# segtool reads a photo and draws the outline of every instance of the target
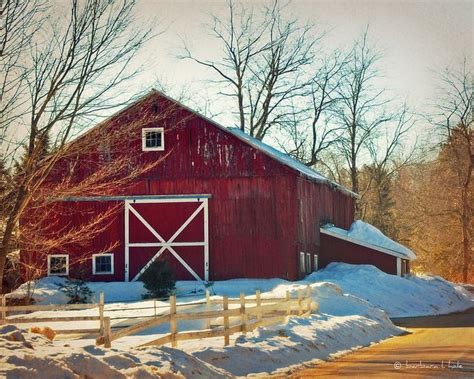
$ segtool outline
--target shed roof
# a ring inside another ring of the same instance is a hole
[[[411,260],[415,260],[416,256],[414,252],[397,242],[392,240],[375,227],[374,226],[360,220],[356,220],[351,226],[349,230],[342,229],[330,224],[323,225],[320,229],[321,233],[329,235],[339,239],[345,240],[380,252],[401,258]]]

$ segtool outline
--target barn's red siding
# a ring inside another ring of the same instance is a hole
[[[210,280],[244,277],[257,277],[261,278],[280,277],[292,280],[302,276],[298,267],[298,251],[320,253],[320,238],[319,227],[321,222],[331,222],[343,228],[347,227],[353,222],[353,200],[349,195],[324,184],[305,179],[299,172],[286,166],[204,119],[162,97],[158,94],[154,94],[110,120],[104,125],[83,137],[100,141],[100,134],[118,132],[127,124],[136,124],[128,136],[115,147],[109,147],[98,144],[77,155],[58,162],[49,179],[49,183],[58,181],[67,173],[71,172],[77,183],[86,178],[104,161],[104,148],[110,160],[118,155],[129,154],[132,163],[137,164],[162,160],[153,170],[126,186],[122,186],[107,194],[116,196],[147,195],[209,194]],[[88,210],[99,212],[106,206],[117,205],[118,210],[106,229],[85,246],[62,246],[57,248],[57,253],[67,252],[75,256],[106,250],[114,252],[115,273],[112,277],[98,276],[93,280],[124,280],[124,217],[123,202],[62,202],[69,211],[62,216],[61,224],[75,226],[88,221],[76,215]],[[141,127],[162,126],[165,130],[165,152],[141,152]],[[166,117],[155,123],[139,122],[141,114],[148,114],[152,108],[166,113]],[[87,272],[92,273],[90,261],[81,265]],[[85,188],[83,196],[89,195]]]
[[[370,264],[375,266],[384,272],[395,275],[397,274],[397,258],[394,256],[382,253],[379,251],[375,250],[344,240],[322,233],[321,234],[321,249],[318,257],[320,268],[326,267],[330,262],[342,262],[352,264]]]
[[[350,226],[354,218],[354,205],[353,198],[327,185],[316,184],[309,180],[302,177],[297,177],[296,183],[297,189],[297,210],[298,214],[297,223],[298,226],[297,231],[298,251],[311,254],[311,265],[314,264],[314,254],[320,253],[320,226],[327,223],[331,223],[341,228],[346,229]],[[308,271],[315,270],[312,266]],[[300,273],[301,277],[305,273]]]

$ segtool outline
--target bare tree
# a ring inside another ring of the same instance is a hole
[[[349,61],[345,66],[343,79],[338,89],[340,100],[336,111],[337,121],[344,131],[338,139],[338,145],[346,160],[351,176],[351,187],[353,192],[359,193],[358,163],[360,157],[366,150],[368,144],[379,137],[382,127],[393,118],[385,109],[389,101],[385,96],[385,90],[377,88],[374,83],[380,75],[377,65],[381,55],[369,44],[367,28],[362,36],[357,40],[351,52]]]
[[[43,23],[33,41],[26,40],[28,44],[28,55],[22,54],[19,59],[25,69],[18,74],[24,75],[28,95],[18,113],[10,117],[4,127],[7,138],[3,140],[8,146],[24,146],[25,156],[14,192],[10,211],[2,223],[0,253],[0,276],[3,272],[6,256],[11,248],[12,237],[22,214],[46,179],[58,160],[63,156],[68,141],[90,121],[90,117],[119,104],[117,89],[134,75],[136,71],[129,69],[129,64],[138,50],[151,35],[149,29],[133,30],[133,14],[134,2],[113,2],[105,0],[90,0],[83,2],[71,0],[68,15],[65,22],[60,19],[54,19],[53,8],[48,9],[48,22]],[[51,150],[48,160],[43,161],[41,141],[46,134],[52,137]],[[22,140],[16,142],[13,137],[21,124],[26,130]],[[3,97],[15,96],[16,88],[11,89]],[[23,2],[9,2],[7,6],[20,7]],[[11,11],[20,18],[24,13]],[[33,14],[32,20],[44,15]],[[14,151],[8,147],[5,151]]]
[[[474,201],[474,187],[472,179],[472,171],[474,156],[473,133],[473,84],[472,73],[465,63],[459,70],[446,70],[441,76],[440,90],[432,115],[427,120],[434,126],[430,131],[431,136],[437,134],[436,145],[432,146],[434,154],[430,154],[425,161],[405,167],[399,172],[396,178],[397,191],[396,196],[396,216],[400,219],[401,239],[410,245],[419,254],[415,264],[423,271],[442,275],[450,280],[468,282],[474,279],[472,267],[473,256],[472,247],[472,232],[474,228],[474,220],[472,216],[472,205]]]
[[[359,206],[359,217],[371,223],[390,236],[395,239],[396,221],[391,215],[394,204],[391,197],[394,178],[400,170],[407,166],[419,161],[423,151],[416,138],[411,147],[407,145],[407,138],[412,132],[417,120],[405,103],[399,111],[393,115],[393,119],[385,124],[383,135],[376,139],[369,141],[367,147],[370,157],[370,163],[363,166],[362,174],[359,192],[360,197]]]
[[[337,104],[340,100],[338,91],[343,75],[344,67],[347,62],[346,57],[337,50],[329,56],[318,59],[319,65],[310,81],[310,85],[305,96],[298,99],[298,104],[291,103],[293,110],[282,122],[280,133],[282,137],[278,139],[280,147],[288,154],[303,162],[310,167],[320,163],[322,153],[331,148],[336,142],[344,129],[333,121],[333,114]]]
[[[295,19],[286,20],[278,1],[256,14],[254,9],[246,10],[244,6],[231,0],[228,3],[229,14],[226,20],[214,16],[210,27],[211,33],[222,46],[224,54],[221,60],[208,60],[195,57],[186,45],[180,58],[192,60],[214,71],[219,78],[216,82],[222,87],[221,94],[235,99],[240,128],[261,141],[271,128],[278,125],[295,110],[291,106],[291,101],[305,94],[309,85],[305,70],[312,62],[314,58],[313,48],[322,36],[314,38],[310,36],[311,26],[299,26]]]
[[[460,203],[456,212],[462,231],[463,264],[462,273],[463,280],[467,281],[472,261],[472,234],[473,228],[472,205],[473,189],[472,175],[474,163],[474,79],[465,59],[462,70],[446,70],[441,77],[442,82],[441,95],[438,105],[440,113],[435,124],[450,148],[449,152],[455,163],[454,167],[457,179],[457,190],[460,196]]]
[[[31,47],[32,36],[39,30],[43,23],[42,13],[45,9],[44,1],[36,0],[31,1],[11,0],[6,0],[1,2],[0,68],[1,74],[0,85],[0,140],[2,143],[2,150],[7,148],[3,142],[7,137],[8,124],[18,117],[18,109],[22,109],[25,101],[26,87],[25,83],[27,74],[31,72],[31,67],[25,67],[25,55]],[[2,159],[6,152],[2,151]]]

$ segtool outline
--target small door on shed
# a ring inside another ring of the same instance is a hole
[[[209,258],[208,249],[208,198],[189,197],[191,198],[172,198],[125,200],[125,280],[138,281],[142,273],[157,259],[163,259],[167,261],[178,280],[193,280],[208,281]]]

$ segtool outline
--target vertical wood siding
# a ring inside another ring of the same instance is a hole
[[[183,108],[177,107],[170,101],[155,94],[82,137],[99,141],[96,148],[92,147],[77,157],[62,160],[58,163],[49,179],[50,183],[59,180],[67,173],[71,172],[77,182],[89,176],[103,160],[99,135],[114,133],[126,124],[138,119],[152,107],[165,112],[167,116],[157,123],[139,122],[126,138],[108,152],[112,160],[117,155],[129,154],[131,163],[138,164],[164,159],[159,165],[129,185],[114,189],[113,195],[145,195],[212,194],[209,202],[210,280],[244,277],[262,278],[279,277],[294,280],[300,276],[298,269],[298,251],[317,253],[320,243],[319,226],[320,220],[331,221],[339,227],[347,227],[353,220],[353,201],[350,197],[323,184],[312,182],[301,177],[299,173],[280,163],[223,130]],[[92,278],[96,280],[124,280],[124,213],[123,208],[110,223],[108,230],[94,240],[93,247],[99,249],[113,242],[118,244],[113,250],[115,256],[115,275],[110,278],[102,276]],[[153,151],[141,154],[141,127],[164,127],[165,152]],[[98,213],[102,207],[110,206],[105,203],[78,203],[64,202],[64,206],[70,211],[62,217],[62,224],[77,225],[88,220],[76,216],[86,209],[94,209]],[[78,255],[82,248],[69,246],[57,249]],[[165,219],[173,220],[173,209],[171,208],[161,216]],[[85,189],[84,196],[89,195]]]
[[[325,267],[332,262],[341,262],[353,264],[369,264],[375,266],[386,273],[396,275],[397,273],[397,258],[393,256],[362,246],[324,234],[321,234],[321,249],[319,255],[319,259],[321,268]]]
[[[297,231],[298,251],[311,254],[311,266],[310,271],[314,270],[314,254],[318,254],[321,250],[320,226],[327,223],[331,223],[339,227],[346,229],[352,224],[354,217],[354,203],[352,198],[329,186],[315,183],[301,177],[297,177],[297,196],[296,200],[298,213],[297,224]],[[299,276],[305,276],[300,271]]]

